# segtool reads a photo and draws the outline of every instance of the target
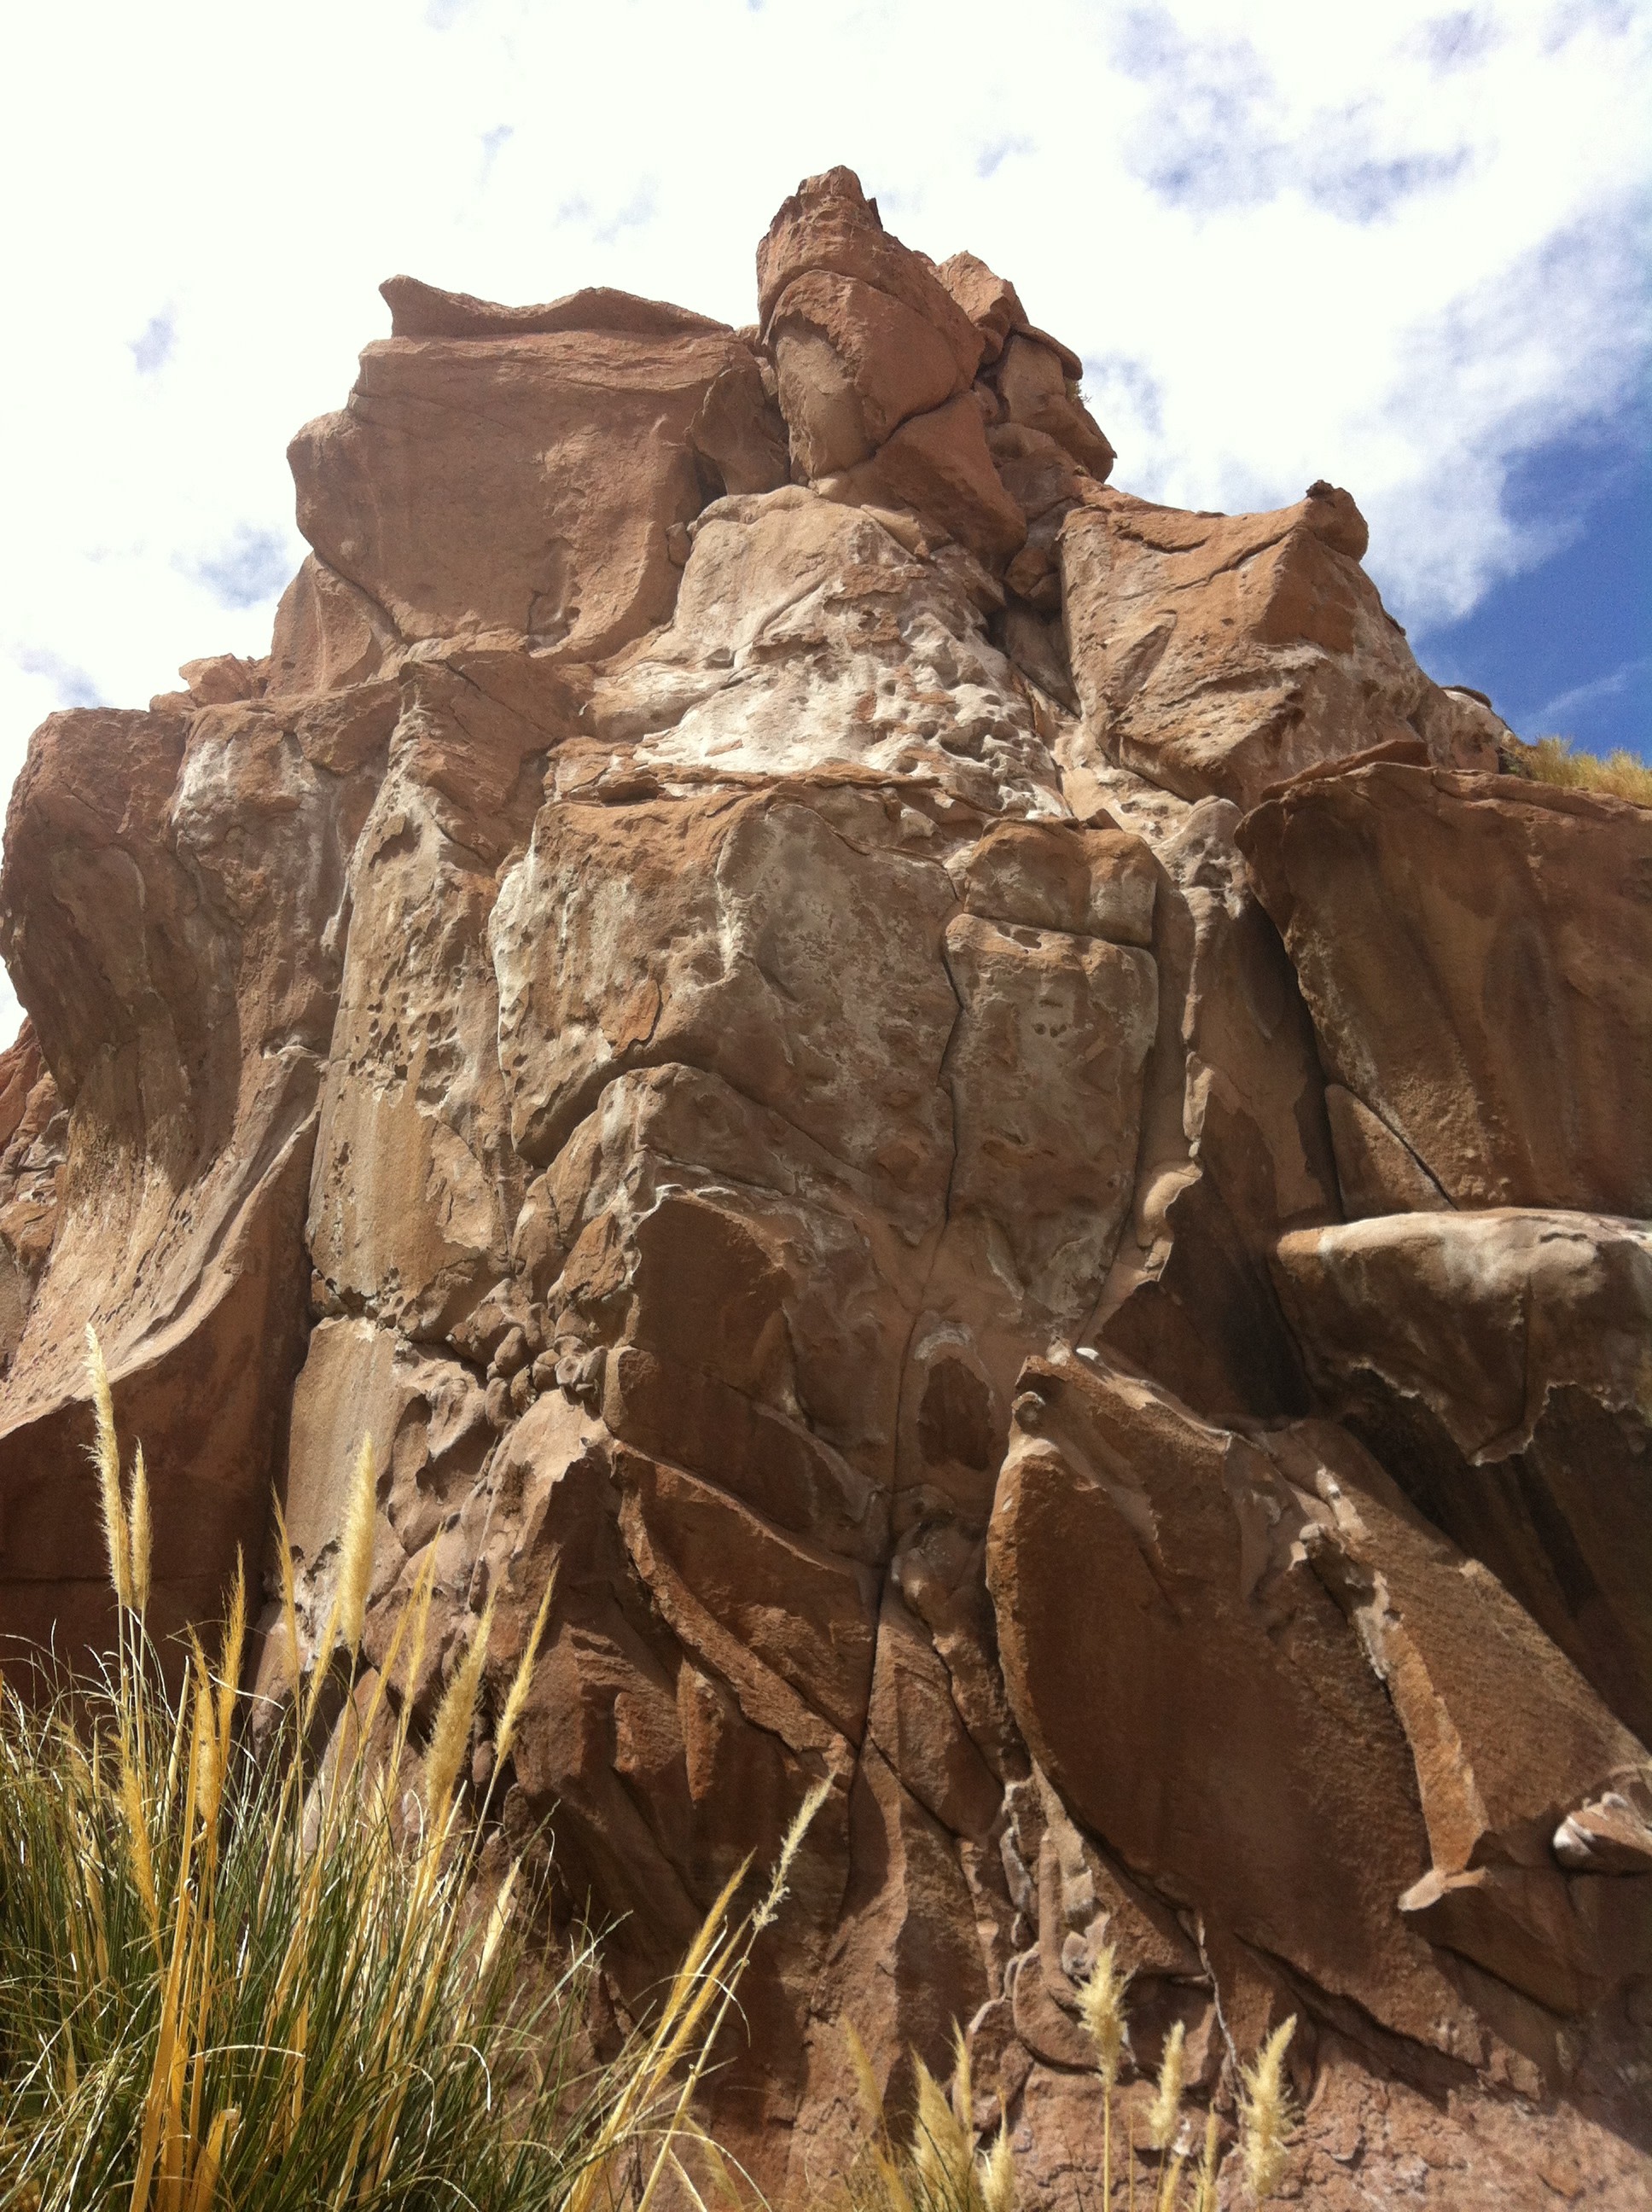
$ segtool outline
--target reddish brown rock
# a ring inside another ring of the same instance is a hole
[[[8,825],[0,937],[31,1022],[0,1071],[0,1632],[95,1650],[108,1636],[81,1346],[91,1319],[156,1480],[160,1633],[212,1613],[238,1546],[262,1565],[271,1485],[284,1500],[306,1638],[331,1604],[350,1467],[366,1436],[380,1468],[367,1665],[428,1573],[431,1634],[409,1698],[416,1746],[481,1608],[495,1607],[472,1773],[491,1771],[499,1705],[553,1574],[549,1635],[499,1800],[510,1850],[550,1832],[561,1908],[600,1923],[615,2002],[642,2009],[733,1870],[769,1858],[807,1790],[827,1785],[707,2114],[779,2204],[819,2203],[863,2126],[842,2028],[854,2022],[896,2108],[966,2033],[983,2130],[1009,2120],[1024,2205],[1073,2212],[1093,2199],[1099,2111],[1078,1999],[1104,1942],[1134,1974],[1115,2149],[1179,2025],[1196,2130],[1261,2038],[1294,2014],[1301,2200],[1341,2209],[1422,2195],[1469,2212],[1645,2192],[1640,2094],[1652,1887],[1646,1314],[1644,812],[1495,774],[1507,732],[1481,699],[1428,683],[1362,571],[1365,526],[1328,484],[1277,515],[1183,515],[1102,489],[1112,452],[1077,392],[1081,365],[979,261],[927,262],[840,169],[805,182],[763,240],[751,330],[604,290],[518,309],[392,279],[392,338],[370,348],[350,403],[294,444],[309,555],[281,604],[269,659],[203,658],[147,714],[55,716],[35,738]]]
[[[1238,1438],[1206,1427],[1149,1387],[1072,1358],[1029,1366],[994,1507],[988,1567],[1011,1707],[1034,1754],[1085,1826],[1161,1887],[1400,2033],[1473,2058],[1475,2029],[1428,1952],[1396,1915],[1393,1902],[1427,1864],[1428,1845],[1409,1790],[1405,1736],[1334,1605],[1292,1545],[1292,1504],[1264,1455]],[[1310,1870],[1327,1853],[1348,1876],[1333,1893]]]
[[[1105,482],[1116,458],[1113,447],[1088,414],[1072,388],[1078,364],[1065,361],[1054,344],[1040,333],[1021,331],[1010,335],[991,375],[1008,422],[1047,434],[1099,483]]]
[[[832,496],[872,505],[892,505],[908,508],[989,563],[999,562],[1022,545],[1027,533],[1023,515],[998,475],[987,444],[979,410],[970,395],[960,394],[943,407],[909,418],[869,460],[822,483]]]
[[[999,276],[976,256],[966,251],[951,255],[937,267],[935,275],[982,335],[983,345],[982,362],[988,365],[998,358],[1011,331],[1029,327],[1014,284]]]
[[[781,295],[770,325],[781,408],[791,428],[793,455],[805,475],[812,480],[866,459],[908,418],[945,404],[963,382],[955,352],[936,325],[905,303],[853,277],[817,270],[793,280]]]
[[[1652,1738],[1652,1629],[1643,1596],[1652,1547],[1645,1347],[1652,1322],[1652,1240],[1641,1224],[1585,1214],[1504,1210],[1394,1215],[1282,1239],[1274,1265],[1287,1308],[1329,1401],[1355,1419],[1423,1510],[1467,1550],[1484,1558],[1643,1740]]]
[[[307,426],[288,449],[298,488],[299,524],[323,561],[377,607],[401,640],[461,639],[589,659],[613,649],[669,616],[677,585],[665,533],[691,518],[702,501],[686,432],[712,386],[744,349],[716,331],[641,335],[605,330],[511,337],[394,338],[369,346],[346,411]]]
[[[504,338],[576,332],[608,332],[650,337],[726,333],[728,326],[672,304],[642,299],[607,287],[588,288],[545,305],[513,307],[437,288],[403,274],[386,279],[379,289],[391,310],[392,338]]]
[[[819,271],[859,281],[905,306],[942,334],[956,362],[959,383],[969,381],[980,361],[982,342],[974,325],[929,264],[884,230],[874,201],[867,200],[853,172],[841,167],[803,180],[796,194],[782,204],[757,250],[758,307],[762,325],[767,331],[788,287],[799,279]]]
[[[1294,508],[1244,518],[1181,514],[1112,491],[1092,493],[1061,533],[1061,562],[1072,662],[1090,740],[1101,753],[1191,800],[1214,793],[1250,807],[1270,786],[1306,769],[1399,738],[1419,744],[1418,724],[1437,716],[1442,762],[1455,765],[1450,719],[1359,566],[1366,528],[1347,493],[1319,484]]]
[[[1652,1082],[1652,811],[1602,794],[1383,762],[1294,786],[1255,811],[1240,835],[1258,891],[1285,939],[1312,1010],[1327,1073],[1411,1153],[1453,1206],[1566,1206],[1644,1218],[1652,1212],[1652,1127],[1642,1107]]]
[[[0,1055],[0,1375],[7,1368],[22,1331],[35,1286],[50,1253],[56,1230],[68,1120],[30,1023],[26,1020],[14,1044]]]

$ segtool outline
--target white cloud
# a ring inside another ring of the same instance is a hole
[[[1508,470],[1537,445],[1626,415],[1650,346],[1639,270],[1652,21],[1646,8],[1559,0],[1329,9],[1319,0],[1172,0],[1151,8],[1055,0],[1020,16],[969,0],[159,0],[149,9],[94,0],[73,9],[27,9],[9,27],[0,182],[5,198],[7,531],[0,555],[0,783],[10,781],[33,723],[76,697],[141,702],[201,653],[264,650],[277,579],[298,560],[283,446],[302,420],[343,403],[360,345],[386,327],[375,284],[395,270],[513,301],[604,281],[749,319],[755,240],[799,175],[841,160],[856,166],[896,231],[938,256],[966,244],[1016,279],[1034,316],[1078,345],[1125,485],[1198,506],[1276,504],[1323,474],[1352,488],[1373,522],[1372,565],[1403,619],[1424,625],[1465,611],[1494,580],[1546,550],[1503,512]]]
[[[1589,683],[1562,692],[1539,707],[1533,719],[1534,727],[1545,730],[1563,726],[1579,710],[1608,699],[1622,696],[1633,681],[1644,677],[1652,667],[1652,658],[1642,657],[1622,664],[1602,677]]]

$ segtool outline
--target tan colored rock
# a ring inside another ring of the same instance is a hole
[[[1040,336],[1023,331],[1010,335],[993,373],[994,385],[1010,422],[1044,433],[1066,450],[1098,483],[1105,482],[1116,459],[1114,450],[1069,387],[1070,372],[1054,347]]]
[[[1325,1102],[1344,1210],[1350,1220],[1398,1212],[1448,1211],[1451,1204],[1419,1159],[1382,1120],[1343,1085],[1333,1083],[1326,1085]]]
[[[1640,1907],[1627,1895],[1619,1921],[1595,1920],[1589,1883],[1566,1885],[1560,1870],[1652,1875],[1652,1838],[1633,1808],[1652,1803],[1652,1759],[1488,1570],[1445,1542],[1343,1430],[1306,1423],[1269,1438],[1271,1455],[1300,1494],[1317,1496],[1332,1515],[1309,1539],[1309,1561],[1354,1625],[1372,1668],[1387,1687],[1411,1747],[1433,1861],[1433,1898],[1472,1870],[1519,1868],[1535,1879],[1516,1892],[1534,1900],[1524,1944],[1532,1963],[1510,1977],[1497,1958],[1436,1936],[1545,2001],[1558,1976],[1576,1990],[1588,1984],[1590,2003],[1640,1971],[1632,1946],[1619,1957],[1564,1934],[1570,1917],[1599,1931],[1617,1924],[1627,1936]],[[1572,1808],[1555,1828],[1556,1808]]]
[[[958,391],[963,380],[953,349],[934,324],[896,299],[852,277],[816,270],[793,281],[780,297],[770,324],[781,410],[791,429],[793,454],[805,476],[813,480],[865,460],[908,418],[942,405]]]
[[[773,374],[753,356],[739,350],[711,382],[688,428],[689,441],[701,460],[702,476],[710,477],[715,491],[732,495],[772,490],[789,482],[791,466],[786,424],[778,403]],[[675,565],[683,565],[671,549],[677,532],[686,537],[686,524],[668,526],[668,548]]]
[[[367,681],[379,672],[398,642],[389,618],[368,598],[312,554],[307,556],[277,606],[268,684],[271,694],[330,692]]]
[[[869,460],[822,483],[833,497],[852,498],[857,504],[904,506],[954,538],[989,564],[1013,554],[1026,539],[1026,525],[1021,511],[1005,488],[987,448],[980,412],[969,393],[962,393],[941,408],[909,418]]]
[[[890,236],[850,171],[835,170],[806,181],[780,210],[757,256],[763,325],[775,356],[780,405],[790,428],[794,471],[837,498],[864,506],[906,509],[992,565],[1018,550],[1027,534],[1023,514],[1000,480],[985,441],[981,407],[966,390],[981,357],[984,338],[927,262]]]
[[[1153,943],[1152,921],[1157,874],[1149,848],[1130,834],[1104,828],[1082,829],[1067,823],[1005,822],[994,824],[982,840],[954,864],[954,877],[967,909],[1003,923],[1095,936],[1123,945],[1148,947]]]
[[[1573,2015],[1589,2011],[1620,1980],[1652,1973],[1652,1881],[1606,1881],[1587,1876],[1570,1881],[1555,1871],[1495,1865],[1448,1876],[1430,1873],[1401,1899],[1401,1911],[1432,1942],[1467,1957],[1556,2013]]]
[[[1643,1741],[1652,1736],[1652,1627],[1643,1600],[1643,1561],[1652,1555],[1652,1490],[1648,1484],[1645,1346],[1652,1320],[1652,1233],[1631,1221],[1565,1212],[1502,1210],[1402,1214],[1291,1235],[1279,1243],[1275,1269],[1288,1312],[1332,1402],[1354,1411],[1422,1509],[1464,1548],[1485,1560]]]
[[[651,802],[618,810],[571,803],[546,809],[501,895],[492,935],[500,988],[499,1047],[515,1146],[530,1160],[549,1160],[612,1077],[635,1067],[683,1060],[715,1072],[861,1171],[879,1173],[902,1190],[944,1187],[948,1141],[935,1087],[957,1008],[939,956],[941,930],[954,898],[938,863],[850,842],[806,790],[793,794]],[[883,811],[869,805],[859,810],[865,830],[876,838]]]
[[[18,1163],[57,1187],[51,1254],[21,1317],[0,1412],[0,1506],[5,1533],[5,1632],[70,1650],[106,1636],[112,1616],[86,1445],[91,1432],[82,1331],[94,1323],[105,1346],[122,1429],[143,1437],[155,1463],[155,1589],[151,1624],[159,1641],[214,1610],[238,1549],[256,1557],[264,1528],[276,1430],[301,1350],[306,1267],[299,1224],[314,1130],[313,1105],[333,1006],[322,941],[342,890],[337,838],[349,825],[349,782],[315,773],[293,726],[256,702],[207,708],[191,718],[88,710],[54,717],[39,735],[14,797],[0,922],[14,973],[40,1014],[34,1026],[64,1115],[62,1164]]]
[[[788,287],[799,278],[820,270],[865,283],[908,307],[942,334],[955,360],[960,385],[974,377],[983,344],[975,327],[927,262],[884,230],[874,203],[867,200],[853,172],[841,167],[802,181],[796,194],[782,204],[756,252],[760,319],[766,332]]]
[[[1104,1942],[1134,1972],[1114,2145],[1140,2136],[1160,2055],[1182,2029],[1192,2132],[1286,2016],[1304,2125],[1290,2186],[1336,2212],[1425,2193],[1467,2212],[1643,2193],[1643,1899],[1651,1887],[1643,1249],[1633,1176],[1644,1071],[1632,896],[1646,863],[1633,811],[1492,775],[1509,735],[1484,700],[1428,683],[1360,572],[1364,523],[1329,484],[1272,517],[1181,515],[1102,489],[1110,454],[1076,398],[1082,363],[967,254],[937,268],[891,237],[847,170],[788,201],[760,251],[762,322],[744,331],[605,289],[512,309],[400,279],[350,404],[295,444],[310,554],[283,599],[268,661],[203,658],[147,714],[55,716],[35,738],[8,824],[0,936],[31,1024],[0,1069],[0,1634],[107,1649],[81,1333],[93,1320],[157,1485],[160,1637],[212,1617],[237,1547],[264,1566],[263,1630],[279,1620],[266,1507],[277,1482],[297,1556],[301,1644],[325,1620],[358,1444],[374,1441],[380,1482],[362,1682],[376,1680],[410,1592],[430,1589],[428,1637],[406,1696],[416,1759],[459,1650],[494,1607],[470,1781],[495,1773],[500,1706],[553,1577],[547,1643],[497,1796],[489,1851],[550,1853],[556,1908],[600,1923],[612,2002],[640,2018],[730,1875],[771,1859],[805,1791],[827,1784],[704,2115],[776,2203],[829,2195],[864,2125],[842,2029],[853,2021],[896,2110],[969,2039],[979,2130],[1009,2123],[1024,2202],[1083,2212],[1101,2145],[1078,1994]],[[258,1686],[286,1694],[282,1640],[264,1634]]]
[[[1270,1261],[1282,1220],[1301,1225],[1339,1218],[1337,1188],[1312,1025],[1278,937],[1246,890],[1245,864],[1232,840],[1239,813],[1230,802],[1211,798],[1190,807],[1125,770],[1066,772],[1078,804],[1091,808],[1104,793],[1109,818],[1127,823],[1152,853],[1157,876],[1153,948],[1159,975],[1159,1031],[1148,1066],[1132,1218],[1099,1299],[1088,1338],[1155,1375],[1208,1419],[1301,1414],[1311,1406],[1307,1376],[1271,1285]]]
[[[1239,834],[1259,893],[1285,938],[1312,1009],[1327,1072],[1410,1149],[1452,1204],[1461,1206],[1564,1206],[1643,1218],[1652,1213],[1652,1128],[1641,1108],[1652,1065],[1652,995],[1643,986],[1652,961],[1652,908],[1640,888],[1652,866],[1652,812],[1619,799],[1498,777],[1462,776],[1388,762],[1297,785],[1257,810]]]
[[[949,1232],[975,1217],[992,1248],[992,1272],[1011,1268],[1023,1296],[1070,1329],[1080,1325],[1108,1266],[1129,1200],[1139,1134],[1141,1072],[1157,1023],[1157,974],[1147,953],[1090,939],[963,915],[946,929],[946,962],[963,1011],[947,1051],[957,1151],[949,1192]]]
[[[1027,318],[1013,283],[995,275],[978,257],[968,252],[959,252],[938,265],[934,274],[981,334],[984,344],[983,362],[988,365],[998,358],[1011,331],[1028,328]]]
[[[14,1044],[0,1055],[0,1376],[3,1374],[22,1332],[37,1282],[47,1260],[56,1232],[68,1120],[30,1023],[26,1020]]]
[[[510,307],[438,288],[401,274],[386,280],[379,290],[392,311],[392,334],[394,338],[482,339],[520,337],[574,332],[600,332],[655,337],[725,333],[729,326],[672,304],[639,298],[607,287],[588,288],[545,305]]]
[[[1278,514],[1242,517],[1182,514],[1106,490],[1068,518],[1060,542],[1067,632],[1089,737],[1100,752],[1191,800],[1214,793],[1251,807],[1269,786],[1321,762],[1346,757],[1394,738],[1417,739],[1412,721],[1432,691],[1357,562],[1364,548],[1365,526],[1347,495],[1326,487]]]
[[[194,702],[204,705],[227,704],[262,696],[264,690],[268,661],[250,660],[228,653],[187,662],[179,670]]]
[[[406,641],[459,637],[588,659],[609,652],[670,615],[677,578],[665,544],[668,526],[690,519],[701,503],[686,434],[712,385],[744,349],[714,332],[657,335],[574,331],[523,337],[394,338],[369,346],[346,411],[307,426],[288,450],[298,488],[299,524],[323,561],[373,601]]]
[[[994,1507],[988,1569],[1011,1704],[1032,1751],[1076,1815],[1130,1868],[1150,1870],[1173,1897],[1362,2008],[1394,2031],[1473,2061],[1479,2039],[1469,2013],[1394,1905],[1428,1862],[1428,1844],[1409,1793],[1405,1737],[1334,1605],[1289,1548],[1289,1497],[1262,1455],[1235,1437],[1206,1427],[1150,1387],[1072,1358],[1029,1364]]]
[[[1567,1814],[1552,1840],[1555,1856],[1571,1872],[1652,1875],[1652,1786],[1643,1768],[1629,1768],[1614,1774],[1599,1795]]]
[[[1059,772],[1036,727],[1034,711],[1002,654],[989,643],[978,596],[987,580],[955,547],[929,551],[896,534],[900,518],[829,501],[800,486],[763,497],[716,501],[699,516],[672,624],[615,658],[597,682],[584,720],[603,743],[601,773],[614,768],[616,744],[636,744],[624,772],[645,771],[653,789],[695,787],[708,775],[777,776],[862,769],[917,802],[896,818],[913,850],[938,847],[922,793],[931,787],[943,814],[957,800],[987,813],[1054,814],[1062,811]],[[584,789],[558,754],[559,788]],[[865,812],[846,792],[839,805]]]

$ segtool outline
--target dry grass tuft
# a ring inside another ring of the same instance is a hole
[[[592,2060],[583,2037],[595,1946],[576,1941],[555,1978],[544,1960],[531,2001],[532,1954],[519,1859],[484,1911],[474,1892],[489,1800],[466,1814],[461,1773],[491,1620],[484,1615],[448,1687],[424,1764],[429,1815],[410,1846],[395,1811],[431,1594],[427,1573],[401,1616],[367,1714],[348,1717],[319,1766],[306,1754],[317,1690],[303,1681],[290,1558],[282,1573],[289,1696],[270,1742],[253,1754],[242,1672],[246,1595],[238,1575],[215,1656],[192,1637],[182,1688],[170,1693],[138,1611],[148,1585],[148,1489],[139,1461],[127,1504],[103,1357],[88,1337],[101,1506],[121,1623],[117,1665],[101,1685],[66,1684],[34,1707],[0,1690],[0,2205],[8,2212],[657,2212],[661,2186],[697,2166],[720,2206],[744,2197],[690,2114],[759,1931],[774,1921],[819,1790],[805,1800],[767,1888],[742,1911],[743,1868],[719,1898],[653,2021],[607,2065]],[[374,1462],[366,1447],[356,1464],[335,1601],[314,1671],[331,1673],[342,1642],[352,1688],[372,1559]],[[513,1684],[506,1711],[519,1719],[549,1613],[546,1601]],[[404,1652],[400,1719],[388,1735],[373,1723]]]
[[[955,2069],[950,2099],[920,2060],[915,2061],[916,2107],[904,2143],[896,2143],[870,2060],[852,2027],[847,2036],[870,2132],[859,2157],[835,2202],[845,2212],[1016,2212],[1017,2191],[1014,2154],[1005,2117],[989,2143],[977,2148],[972,2124],[974,2093],[968,2047],[955,2029]],[[1192,2169],[1183,2133],[1186,2028],[1175,2022],[1165,2039],[1142,2155],[1156,2158],[1145,2193],[1139,2193],[1136,2145],[1127,2128],[1127,2167],[1116,2179],[1114,2172],[1114,2098],[1129,2037],[1127,1998],[1131,1976],[1120,1969],[1114,1948],[1103,1945],[1080,1996],[1081,2017],[1090,2036],[1102,2106],[1102,2163],[1095,2203],[1106,2212],[1218,2212],[1222,2149],[1220,2123],[1213,2109],[1206,2114],[1201,2154]],[[1273,2034],[1251,2066],[1241,2069],[1239,2164],[1249,2202],[1260,2204],[1277,2193],[1286,2172],[1290,2146],[1297,2124],[1283,2068],[1294,2019]]]
[[[1284,2059],[1297,2024],[1293,2015],[1272,2034],[1253,2066],[1245,2069],[1240,2103],[1242,2156],[1246,2179],[1255,2203],[1261,2203],[1275,2194],[1285,2177],[1287,2149],[1297,2124],[1291,2093],[1284,2075]]]
[[[744,1913],[735,1905],[750,1869],[738,1869],[706,1917],[653,2021],[604,2066],[582,2040],[596,1947],[579,1941],[541,2000],[524,1997],[531,1952],[519,1855],[488,1900],[474,1894],[493,1784],[473,1802],[465,1765],[495,1615],[491,1598],[450,1676],[422,1756],[422,1802],[402,1788],[419,1757],[409,1740],[429,1620],[434,1553],[393,1625],[370,1698],[356,1686],[357,1661],[373,1565],[376,1462],[364,1442],[354,1470],[331,1613],[305,1678],[291,1556],[279,1518],[285,1696],[274,1734],[253,1757],[242,1677],[247,1599],[238,1571],[215,1660],[192,1633],[182,1689],[169,1695],[142,1620],[151,1576],[149,1492],[141,1450],[125,1486],[107,1376],[95,1335],[88,1331],[100,1507],[120,1617],[117,1671],[96,1692],[67,1686],[39,1711],[0,1691],[0,2212],[286,2212],[298,2205],[367,2211],[663,2212],[662,2192],[707,2212],[762,2205],[693,2115],[756,1939],[775,1919],[824,1782],[799,1807],[767,1888]],[[844,2212],[1017,2212],[1017,2176],[1007,2115],[978,2143],[969,2049],[956,2029],[950,2087],[916,2059],[914,2112],[897,2143],[872,2063],[849,2033],[869,2136],[838,2197]],[[1102,2108],[1100,2207],[1135,2212],[1142,2160],[1144,2212],[1217,2212],[1223,2136],[1208,2112],[1198,2165],[1189,2164],[1184,2027],[1170,2027],[1150,2107],[1127,2106],[1125,2169],[1114,2182],[1115,2099],[1130,2053],[1129,1973],[1104,1944],[1078,1996]],[[1250,2203],[1278,2195],[1298,2123],[1285,2069],[1293,2019],[1239,2072],[1237,2173]],[[547,1588],[494,1729],[497,1777],[525,1711],[552,1601]],[[342,1681],[349,1695],[330,1750],[310,1755],[323,1681]]]
[[[1552,735],[1541,737],[1530,745],[1515,739],[1517,748],[1506,763],[1515,775],[1559,787],[1595,791],[1645,806],[1652,806],[1652,767],[1622,748],[1605,758],[1576,750],[1570,738]]]

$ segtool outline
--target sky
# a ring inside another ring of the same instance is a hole
[[[1120,453],[1114,482],[1156,500],[1231,510],[1283,505],[1321,476],[1351,489],[1372,526],[1368,566],[1431,673],[1485,690],[1518,730],[1652,756],[1652,396],[1648,222],[1652,183],[1652,0],[1493,0],[1473,8],[1266,0],[1045,0],[1029,15],[970,0],[64,0],[9,14],[0,109],[0,291],[9,329],[0,368],[12,428],[0,465],[0,788],[9,788],[34,725],[56,706],[143,703],[197,655],[266,651],[276,598],[301,557],[283,448],[301,422],[343,404],[360,346],[389,330],[378,283],[397,270],[514,304],[605,283],[746,323],[755,313],[752,252],[775,206],[805,173],[847,161],[897,234],[938,258],[965,245],[1016,282],[1030,315],[1084,355],[1087,398]],[[0,982],[0,1034],[15,1016]]]

